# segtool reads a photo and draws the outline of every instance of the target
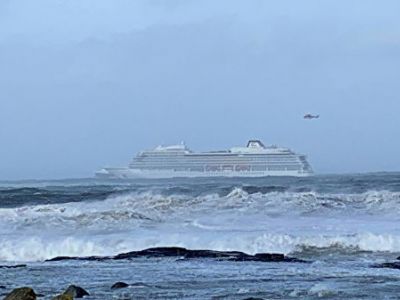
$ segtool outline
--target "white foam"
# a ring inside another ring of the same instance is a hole
[[[219,250],[236,250],[250,253],[265,252],[289,253],[302,246],[327,247],[338,245],[345,247],[357,247],[362,250],[400,252],[400,232],[397,228],[400,197],[399,193],[373,191],[361,194],[330,194],[281,192],[249,194],[238,187],[225,196],[211,194],[194,197],[183,195],[165,195],[150,192],[119,195],[100,201],[47,205],[29,206],[18,208],[0,209],[0,260],[26,261],[47,259],[56,256],[65,255],[74,256],[109,255],[156,246],[181,246],[191,248],[205,248]]]
[[[193,235],[188,232],[184,233],[176,233],[163,236],[154,232],[142,237],[134,234],[130,237],[126,235],[93,236],[39,237],[22,237],[18,239],[0,239],[0,261],[35,261],[47,259],[58,256],[76,256],[109,255],[152,247],[167,246],[179,246],[194,249],[211,249],[224,251],[233,250],[241,251],[253,254],[261,252],[276,252],[288,254],[298,249],[302,246],[325,248],[330,247],[349,247],[367,251],[381,251],[400,252],[400,236],[385,234],[380,235],[369,233],[364,233],[351,236],[330,236],[318,235],[301,237],[289,235],[269,234],[234,235],[230,234],[222,236]]]

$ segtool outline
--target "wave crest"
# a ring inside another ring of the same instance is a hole
[[[39,260],[62,255],[109,255],[121,252],[161,246],[181,246],[187,248],[226,250],[236,250],[248,253],[265,252],[278,252],[287,254],[294,251],[307,255],[319,255],[323,253],[357,253],[361,251],[383,251],[396,252],[400,251],[400,233],[396,231],[400,206],[400,193],[387,191],[369,191],[361,194],[319,193],[310,191],[300,192],[283,191],[251,192],[242,187],[234,187],[222,195],[213,191],[191,195],[175,192],[168,195],[159,190],[126,192],[117,191],[103,200],[50,204],[44,204],[0,209],[0,260]]]
[[[100,256],[115,255],[122,252],[135,251],[153,247],[175,246],[193,249],[209,249],[221,251],[239,251],[251,254],[266,252],[282,253],[302,258],[319,259],[328,259],[333,256],[362,254],[376,252],[391,252],[396,253],[400,252],[400,236],[396,235],[365,233],[354,235],[346,235],[328,236],[320,235],[300,237],[287,234],[235,235],[231,234],[220,236],[216,239],[201,235],[194,237],[192,233],[187,232],[182,234],[161,235],[156,233],[149,234],[145,236],[130,238],[126,235],[118,234],[103,236],[82,236],[32,237],[25,237],[14,240],[7,239],[0,239],[0,261],[35,261],[48,259],[58,256]]]

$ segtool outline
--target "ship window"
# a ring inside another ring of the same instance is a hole
[[[253,165],[252,168],[253,171],[264,171],[266,170],[266,166],[264,165],[257,166],[259,165]]]

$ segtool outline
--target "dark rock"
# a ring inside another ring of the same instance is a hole
[[[28,287],[21,287],[23,288],[19,288],[15,289],[4,298],[4,300],[36,300],[36,295],[33,289]]]
[[[79,258],[77,257],[61,256],[56,256],[58,257],[54,257],[50,259],[46,259],[45,262],[57,261],[70,260],[76,260]]]
[[[73,297],[71,295],[67,294],[62,294],[57,296],[56,295],[53,299],[52,297],[52,300],[73,300]]]
[[[249,257],[251,256],[242,252],[234,251],[224,251],[202,250],[188,250],[188,252],[185,256],[185,258],[208,258],[236,260],[238,261],[240,260],[244,260]]]
[[[225,251],[203,250],[190,250],[179,247],[157,247],[155,248],[151,248],[139,251],[135,251],[124,253],[122,253],[112,257],[107,256],[103,257],[94,256],[88,257],[68,257],[62,256],[53,258],[47,261],[77,260],[85,260],[89,261],[94,260],[98,261],[109,260],[118,260],[133,259],[143,257],[151,258],[170,257],[174,257],[184,259],[197,259],[208,258],[220,260],[237,261],[247,261],[270,262],[308,262],[297,258],[287,257],[283,254],[275,253],[259,253],[255,255],[251,255],[237,251]]]
[[[127,283],[123,282],[116,282],[116,283],[112,285],[111,289],[118,289],[125,288],[129,286]]]
[[[231,259],[229,260],[238,261],[248,261],[267,262],[290,262],[307,263],[307,261],[295,258],[290,257],[286,257],[284,254],[274,253],[258,253],[253,256],[254,255],[246,255],[236,258]]]
[[[65,295],[69,295],[73,297],[74,298],[81,298],[90,294],[84,289],[78,286],[72,285],[71,284],[63,294]]]
[[[159,247],[155,248],[151,248],[139,251],[134,251],[126,253],[119,254],[111,258],[117,260],[122,259],[128,259],[140,257],[168,257],[185,256],[189,250],[185,249],[186,248],[174,247]]]
[[[7,269],[20,268],[24,268],[28,266],[25,264],[19,264],[17,265],[0,265],[0,269],[2,268]]]
[[[106,257],[108,256],[102,257],[97,256],[81,257],[77,257],[63,256],[60,256],[45,260],[47,262],[61,261],[68,260],[75,260],[94,261],[100,261],[109,260],[113,258],[111,257]]]
[[[120,254],[112,258],[117,260],[122,259],[129,259],[141,257],[181,257],[185,259],[204,258],[210,258],[223,260],[238,261],[249,261],[272,262],[305,262],[305,261],[293,258],[286,257],[282,254],[270,253],[262,253],[254,255],[250,255],[242,252],[236,251],[225,251],[203,250],[189,250],[184,248],[174,247],[162,247],[158,248],[151,248],[140,251],[136,251],[125,253]]]
[[[373,268],[387,268],[396,269],[400,269],[400,262],[385,262],[387,263],[383,263],[372,265]]]
[[[270,262],[290,262],[307,263],[308,261],[286,256],[282,254],[276,253],[259,253],[255,255],[255,257],[257,261]]]
[[[6,286],[0,285],[0,289],[6,289]]]
[[[255,258],[261,261],[283,261],[285,260],[285,256],[283,254],[275,253],[257,253],[256,255],[255,253]]]

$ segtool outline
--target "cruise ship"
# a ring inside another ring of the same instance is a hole
[[[118,168],[104,168],[96,173],[96,177],[109,178],[177,178],[200,177],[253,177],[276,176],[290,176],[303,177],[310,176],[314,173],[305,155],[298,154],[287,148],[275,146],[266,146],[259,140],[249,140],[246,147],[234,147],[228,150],[219,151],[197,152],[192,151],[183,143],[177,145],[165,146],[159,146],[153,149],[140,152],[135,156],[128,167]]]

